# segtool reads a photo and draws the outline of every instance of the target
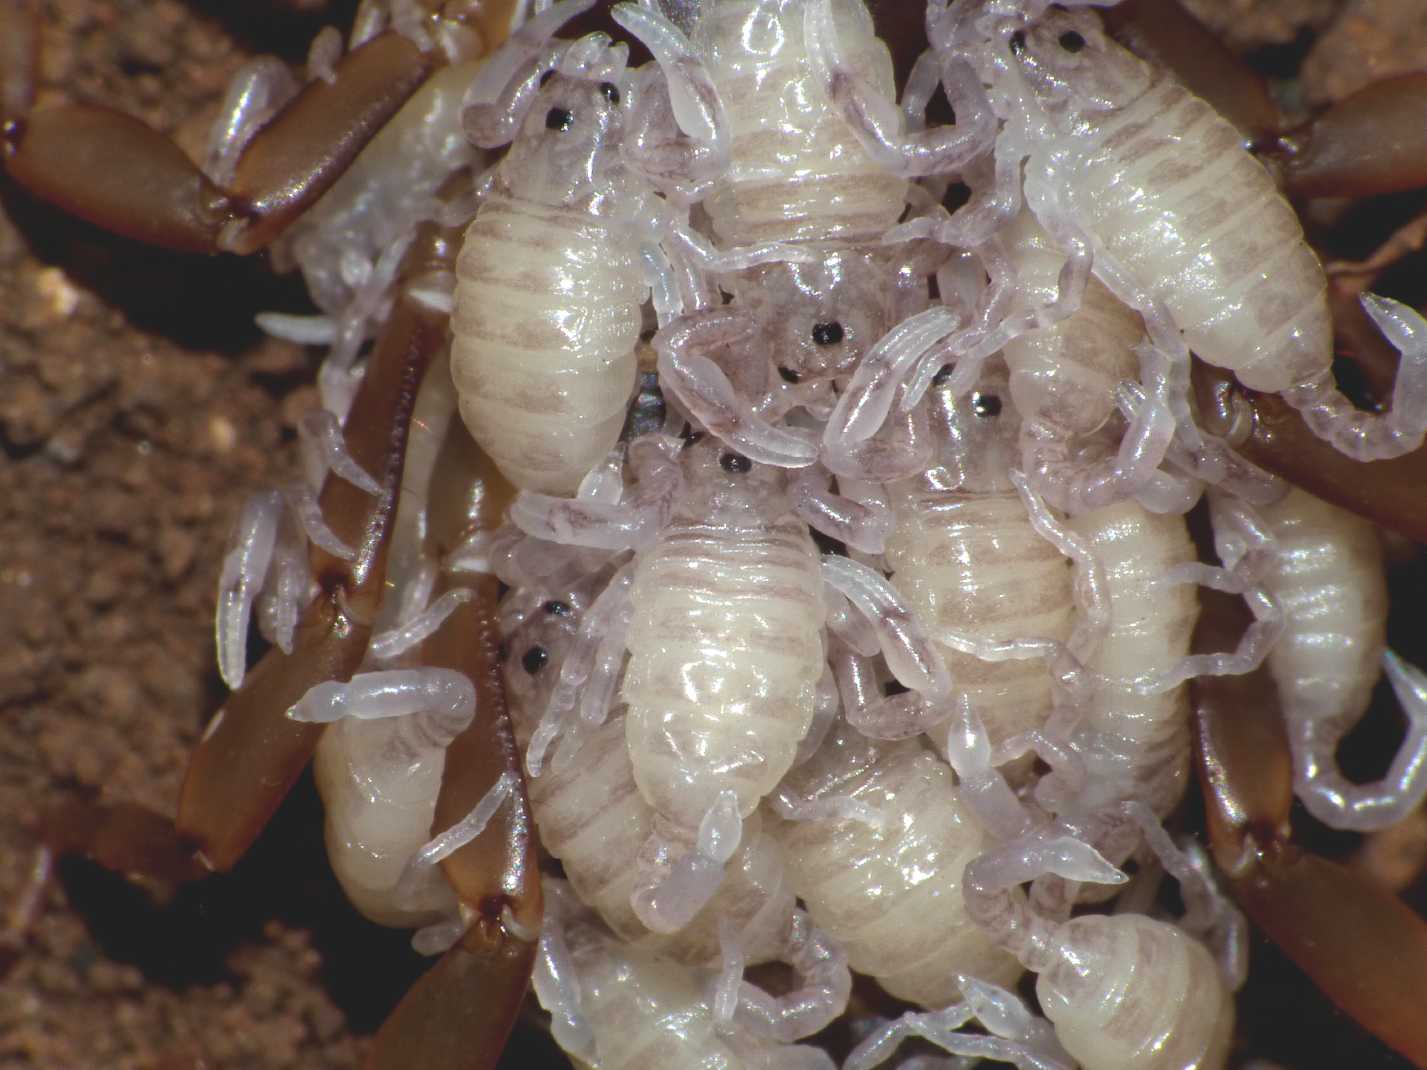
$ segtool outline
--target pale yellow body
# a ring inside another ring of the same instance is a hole
[[[1198,559],[1182,516],[1152,514],[1132,500],[1072,518],[1068,526],[1084,538],[1102,568],[1109,605],[1109,628],[1086,666],[1111,677],[1132,678],[1173,668],[1187,653],[1199,610],[1193,584],[1163,582],[1168,569]],[[1188,685],[1181,684],[1161,694],[1143,696],[1112,684],[1097,688],[1080,728],[1097,735],[1103,746],[1085,754],[1089,781],[1076,805],[1088,811],[1122,798],[1140,798],[1163,817],[1179,800],[1186,784],[1189,750]]]
[[[636,611],[627,640],[630,657],[623,686],[628,744],[636,781],[645,799],[677,828],[694,831],[722,791],[735,792],[740,813],[747,818],[788,769],[813,716],[815,686],[823,671],[822,625],[825,614],[817,551],[803,522],[787,517],[778,522],[740,526],[674,520],[639,562],[631,595]]]
[[[1045,426],[1072,436],[1087,435],[1099,429],[1116,409],[1115,388],[1120,381],[1139,379],[1139,361],[1132,347],[1143,339],[1144,327],[1139,315],[1116,298],[1101,282],[1090,277],[1079,309],[1067,319],[1029,332],[1006,344],[1002,353],[1010,373],[1010,389],[1017,409],[1028,423]],[[1030,212],[1024,211],[1010,224],[998,232],[1023,286],[1017,307],[1024,309],[1045,305],[1054,300],[1064,255]]]
[[[804,3],[788,0],[710,0],[691,39],[701,55],[725,105],[731,137],[731,165],[705,203],[715,234],[725,243],[843,240],[878,236],[896,223],[905,206],[907,182],[873,163],[838,110],[828,100],[809,67],[804,34]],[[890,97],[895,94],[891,59],[885,44],[877,36],[861,0],[835,0],[834,13],[839,43],[856,75]]]
[[[1284,634],[1268,655],[1268,665],[1286,705],[1294,717],[1319,721],[1322,734],[1333,739],[1349,730],[1365,711],[1378,676],[1386,639],[1387,594],[1379,536],[1373,524],[1295,488],[1281,501],[1260,511],[1277,542],[1273,564],[1263,582],[1281,606],[1285,620]]]
[[[1226,1064],[1234,1023],[1234,1003],[1211,956],[1203,946],[1173,925],[1136,914],[1088,915],[1069,921],[1056,936],[1069,949],[1037,976],[1037,998],[1066,1050],[1087,1070],[1217,1070]]]
[[[444,767],[448,730],[433,739],[431,714],[372,720],[344,718],[325,728],[314,756],[314,776],[324,803],[326,841],[329,861],[350,902],[365,916],[380,924],[408,928],[432,922],[456,910],[455,895],[435,867],[415,900],[398,902],[395,891],[404,868],[415,853],[431,839],[431,825]]]
[[[513,484],[522,489],[562,495],[573,494],[583,476],[616,444],[637,377],[636,345],[641,327],[641,305],[646,295],[637,252],[625,228],[577,208],[555,207],[495,191],[485,201],[467,232],[457,266],[451,370],[460,395],[460,412],[471,433]]]
[[[1012,985],[1023,968],[968,918],[961,889],[962,871],[988,847],[987,835],[959,797],[950,768],[917,740],[871,745],[832,740],[789,775],[788,786],[799,795],[854,798],[883,817],[882,829],[857,820],[831,819],[779,822],[775,830],[786,851],[791,881],[814,922],[844,946],[852,969],[873,976],[890,994],[926,1007],[944,1007],[961,997],[954,976],[960,972],[1001,985]]]
[[[1051,707],[1051,681],[1043,658],[989,662],[947,646],[943,637],[953,634],[980,640],[999,641],[1030,637],[1066,640],[1073,625],[1072,573],[1067,558],[1032,528],[1025,507],[1016,493],[969,493],[931,490],[920,480],[908,480],[892,492],[897,527],[886,543],[885,558],[893,582],[945,659],[956,688],[967,695],[985,724],[992,744],[1039,726]]]
[[[721,957],[719,922],[732,923],[747,961],[754,964],[777,958],[784,949],[795,904],[793,893],[784,880],[783,853],[774,840],[760,830],[757,813],[745,823],[740,846],[726,866],[724,878],[712,900],[681,931],[668,935],[651,933],[638,919],[629,903],[639,877],[638,858],[652,830],[655,815],[634,784],[622,718],[602,724],[581,747],[577,760],[564,769],[549,768],[528,782],[529,798],[544,847],[562,862],[566,875],[582,901],[597,911],[606,924],[624,940],[691,965],[717,966]]]
[[[1263,166],[1243,148],[1241,134],[1209,105],[1159,71],[1141,63],[1148,84],[1132,101],[1108,111],[1083,113],[1074,164],[1062,177],[1077,221],[1132,276],[1136,284],[1165,304],[1191,350],[1208,362],[1232,370],[1245,387],[1278,393],[1328,368],[1332,335],[1322,266],[1305,241],[1299,219]],[[1126,53],[1122,63],[1139,63]]]
[[[771,1055],[772,1045],[739,1042],[718,1034],[705,992],[704,978],[687,967],[639,948],[618,945],[586,923],[568,930],[565,937],[578,986],[579,1012],[593,1034],[594,1059],[578,1063],[593,1070],[668,1070],[675,1067],[697,1070],[751,1070],[778,1066],[746,1048],[766,1048]]]

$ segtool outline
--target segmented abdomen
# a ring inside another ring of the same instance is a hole
[[[637,611],[627,640],[630,657],[623,688],[629,749],[636,781],[649,804],[680,828],[694,830],[722,791],[736,792],[740,812],[747,817],[787,770],[812,718],[815,685],[824,668],[821,632],[824,610],[817,552],[803,523],[791,519],[764,527],[742,529],[675,521],[640,563],[630,596]]]
[[[635,354],[645,289],[635,253],[621,232],[584,212],[548,206],[493,192],[469,228],[458,260],[451,364],[462,417],[474,437],[518,488],[572,495],[582,477],[616,443],[636,378]]]
[[[896,503],[897,528],[886,543],[886,558],[895,586],[909,602],[929,637],[938,643],[957,688],[967,694],[983,718],[993,744],[1041,724],[1051,705],[1050,677],[1043,659],[990,662],[954,650],[944,642],[951,634],[996,641],[1024,638],[1066,639],[1071,631],[1074,606],[1069,563],[1053,545],[1034,532],[1020,497],[989,494],[963,495],[953,494],[929,495],[910,494]]]
[[[1322,267],[1306,243],[1297,217],[1265,170],[1242,146],[1239,133],[1206,103],[1158,72],[1147,91],[1131,105],[1092,118],[1092,132],[1073,181],[1078,218],[1137,281],[1166,304],[1191,349],[1206,361],[1231,370],[1249,388],[1277,393],[1326,369],[1331,357],[1331,330]]]
[[[1169,670],[1187,654],[1198,612],[1198,601],[1193,584],[1165,582],[1166,573],[1175,566],[1198,560],[1182,516],[1152,514],[1132,500],[1072,518],[1068,526],[1083,537],[1102,568],[1109,605],[1109,627],[1087,667],[1112,677],[1133,678]],[[1090,777],[1081,804],[1087,809],[1116,798],[1142,797],[1163,816],[1178,801],[1186,782],[1188,755],[1188,695],[1184,683],[1158,695],[1139,695],[1129,689],[1109,684],[1097,688],[1081,728],[1097,734],[1103,750],[1087,758]]]
[[[596,1058],[588,1065],[597,1070],[667,1070],[672,1067],[692,1067],[701,1070],[739,1070],[752,1064],[715,1030],[712,1013],[705,997],[705,979],[687,967],[637,948],[619,944],[582,926],[567,933],[567,941],[578,987],[580,1013],[593,1033]],[[765,1043],[750,1045],[761,1050]]]
[[[1260,511],[1278,541],[1272,566],[1265,577],[1265,584],[1278,600],[1285,616],[1285,631],[1267,658],[1287,707],[1300,717],[1332,720],[1345,725],[1354,724],[1367,707],[1386,643],[1385,626],[1388,603],[1379,538],[1373,524],[1295,488],[1281,502]]]
[[[853,969],[873,976],[892,995],[930,1007],[942,1007],[961,997],[954,975],[964,973],[999,984],[1011,985],[1023,969],[967,916],[960,883],[965,865],[986,850],[986,835],[957,794],[950,768],[914,739],[877,746],[874,761],[843,760],[838,746],[826,746],[788,777],[793,792],[814,797],[847,796],[866,804],[884,819],[881,829],[860,821],[831,819],[779,822],[776,832],[787,854],[790,878],[815,923],[843,944]]]
[[[716,966],[721,955],[719,924],[725,920],[733,924],[748,962],[754,964],[776,958],[782,949],[795,902],[784,880],[782,850],[762,830],[756,813],[745,824],[742,840],[714,897],[687,926],[671,936],[649,932],[638,919],[629,902],[639,876],[638,857],[653,827],[654,813],[635,787],[622,718],[602,724],[581,747],[577,759],[564,769],[547,768],[529,783],[530,803],[544,846],[561,864],[583,903],[593,907],[620,938],[691,965]]]
[[[1058,934],[1073,950],[1040,974],[1035,991],[1042,1007],[1067,1051],[1085,1066],[1103,1070],[1215,1070],[1225,1065],[1233,1029],[1234,1005],[1216,964],[1202,945],[1172,925],[1137,914],[1089,915],[1069,921]]]
[[[725,0],[709,5],[694,38],[723,101],[731,133],[731,166],[705,203],[715,233],[726,243],[871,238],[894,226],[905,206],[906,182],[876,165],[814,80],[808,63],[804,34],[804,4],[763,0]],[[834,4],[838,37],[849,65],[884,95],[895,97],[891,58],[885,45],[876,37],[860,0]]]
[[[1005,346],[1002,354],[1009,370],[1012,399],[1028,423],[1050,426],[1071,435],[1088,434],[1100,428],[1116,409],[1115,388],[1121,380],[1139,378],[1138,359],[1132,348],[1145,335],[1141,318],[1093,277],[1088,280],[1080,308],[1065,320],[1020,336]],[[1029,211],[1023,211],[1011,225],[999,231],[1021,281],[1020,305],[1027,308],[1050,303],[1056,296],[1059,272],[1066,258]]]

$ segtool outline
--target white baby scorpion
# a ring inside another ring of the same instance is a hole
[[[913,627],[910,612],[878,572],[843,558],[820,559],[805,522],[792,513],[785,475],[777,468],[757,465],[710,439],[680,447],[679,441],[648,435],[629,446],[635,481],[627,502],[598,504],[521,494],[512,511],[514,521],[534,536],[571,544],[641,547],[633,565],[616,576],[582,626],[583,649],[570,656],[527,753],[527,768],[538,775],[545,748],[559,731],[602,721],[612,700],[625,646],[631,654],[622,687],[630,755],[640,792],[658,813],[651,841],[652,872],[636,894],[634,907],[646,927],[665,932],[681,928],[717,889],[724,864],[737,846],[740,825],[792,764],[814,718],[817,687],[824,674],[825,581],[874,620],[874,630],[890,665],[906,685],[945,697],[950,683],[937,655]]]
[[[566,0],[532,20],[480,74],[468,92],[462,122],[471,141],[488,148],[510,143],[472,222],[457,262],[452,373],[461,392],[461,413],[473,435],[517,486],[572,495],[581,478],[616,443],[635,384],[641,306],[651,286],[645,270],[668,276],[657,254],[645,255],[665,240],[724,268],[759,262],[758,254],[715,256],[685,229],[654,189],[679,189],[684,177],[718,169],[722,136],[717,100],[677,28],[653,12],[625,4],[614,8],[614,18],[644,38],[669,80],[663,87],[650,71],[626,72],[626,49],[601,34],[551,46],[548,38],[563,20],[591,6],[594,0]],[[687,136],[659,127],[677,122]]]
[[[1160,70],[1138,59],[1105,35],[1096,14],[1081,10],[1043,10],[1045,4],[1034,0],[1020,19],[983,18],[996,27],[979,62],[1020,86],[1007,90],[1025,105],[1025,115],[1043,115],[1039,146],[1030,146],[1025,195],[1041,221],[1119,297],[1145,315],[1153,341],[1167,353],[1181,353],[1184,345],[1210,363],[1230,369],[1249,388],[1282,393],[1317,433],[1360,461],[1399,455],[1417,447],[1427,426],[1427,322],[1407,307],[1375,296],[1364,301],[1368,312],[1404,357],[1389,414],[1360,412],[1338,392],[1331,375],[1331,330],[1321,266],[1303,238],[1300,223],[1266,171],[1246,150],[1232,125]]]
[[[680,1066],[769,1070],[833,1070],[832,1057],[817,1047],[784,1044],[751,1028],[720,1029],[708,988],[697,971],[645,949],[621,944],[600,926],[561,882],[545,880],[547,910],[533,984],[542,1005],[552,1013],[552,1033],[563,1049],[592,1070],[659,1070]]]
[[[835,399],[829,385],[850,375],[871,345],[903,317],[926,306],[929,274],[946,253],[928,243],[879,246],[878,239],[907,210],[908,183],[866,152],[817,80],[804,28],[812,4],[800,0],[710,0],[690,37],[724,102],[728,119],[730,166],[703,203],[712,234],[724,243],[783,242],[803,253],[803,260],[765,265],[719,276],[717,284],[734,298],[727,307],[710,300],[657,341],[662,382],[709,431],[754,460],[793,467],[809,465],[817,458],[816,444],[805,434],[772,423],[800,405],[821,419]],[[838,0],[832,14],[858,73],[883,92],[892,92],[892,63],[861,0]],[[922,135],[928,155],[946,151],[940,131]]]
[[[577,762],[557,761],[529,783],[529,797],[544,847],[559,861],[578,894],[623,941],[691,966],[720,967],[720,995],[715,1010],[726,1024],[736,1013],[789,1040],[818,1031],[843,1011],[851,984],[845,957],[798,912],[778,842],[763,831],[757,811],[744,823],[738,848],[726,863],[724,879],[708,904],[681,930],[668,934],[650,932],[630,905],[640,872],[639,857],[652,832],[656,813],[638,792],[626,743],[622,714],[596,727],[580,742]],[[546,601],[508,636],[507,677],[512,683],[512,717],[521,747],[526,746],[573,643],[588,599],[579,587]],[[742,981],[743,967],[783,959],[800,972],[801,987],[777,999]]]
[[[1021,424],[1002,365],[988,365],[972,394],[955,399],[948,388],[934,385],[928,395],[939,452],[936,464],[921,475],[887,488],[897,525],[887,542],[885,559],[894,584],[907,599],[948,663],[960,702],[966,703],[986,728],[992,746],[1041,727],[1052,705],[1052,679],[1043,658],[984,661],[965,646],[965,640],[999,642],[1040,638],[1062,643],[1070,638],[1075,608],[1070,561],[1037,530],[1010,476]]]
[[[1293,753],[1296,793],[1313,815],[1333,827],[1371,830],[1397,823],[1418,806],[1427,788],[1427,676],[1386,649],[1387,594],[1379,535],[1372,524],[1295,488],[1281,502],[1258,509],[1273,542],[1263,584],[1280,602],[1285,620],[1285,633],[1268,655],[1268,665],[1278,687]],[[1408,733],[1387,775],[1378,784],[1360,785],[1349,782],[1338,770],[1335,750],[1365,711],[1382,664],[1408,718]],[[1227,502],[1211,496],[1211,510],[1221,515]]]
[[[998,949],[966,915],[960,879],[966,864],[985,850],[989,838],[954,786],[951,769],[915,739],[875,744],[844,723],[836,727],[817,753],[786,776],[780,795],[792,797],[791,820],[773,826],[787,853],[792,884],[814,919],[845,946],[851,966],[874,977],[892,995],[930,1007],[943,1007],[962,994],[958,974],[1011,985],[1021,972],[1019,965]],[[849,802],[865,812],[860,816],[849,813]]]

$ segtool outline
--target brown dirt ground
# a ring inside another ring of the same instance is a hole
[[[60,799],[85,794],[172,812],[188,750],[223,694],[214,666],[210,621],[223,543],[244,495],[294,470],[294,419],[312,400],[310,354],[261,337],[251,318],[261,308],[303,308],[299,284],[273,278],[262,261],[181,259],[112,240],[36,205],[7,187],[0,201],[0,521],[0,908],[19,902],[28,884],[37,818]],[[365,924],[345,906],[322,858],[319,812],[310,785],[302,785],[238,873],[189,891],[161,910],[93,866],[67,862],[45,891],[0,982],[0,1069],[352,1067],[359,1063],[373,1030],[421,966],[400,935]],[[229,75],[252,52],[275,51],[296,61],[325,13],[344,25],[352,5],[258,2],[234,17],[216,0],[45,0],[43,98],[101,100],[140,116],[195,152]],[[1307,63],[1301,99],[1322,101],[1354,87],[1365,69],[1380,73],[1422,64],[1427,56],[1427,17],[1399,18],[1420,5],[1389,0],[1195,0],[1241,47]],[[1248,1010],[1254,1052],[1306,1067],[1313,1047],[1279,1044],[1283,1014],[1296,1025],[1323,1014],[1298,981],[1276,981]],[[1354,1067],[1393,1066],[1381,1050],[1365,1045]],[[509,1065],[535,1065],[528,1053]]]

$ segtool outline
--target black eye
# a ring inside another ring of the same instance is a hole
[[[687,449],[692,446],[704,437],[705,432],[693,430],[690,425],[686,423],[681,436],[683,443],[682,449]]]
[[[934,376],[932,380],[932,385],[943,385],[952,375],[954,366],[950,363],[942,366]]]
[[[568,616],[572,613],[572,609],[570,605],[561,601],[556,600],[552,600],[542,604],[542,609],[546,614],[563,617]]]
[[[523,668],[529,675],[534,675],[546,666],[549,659],[548,652],[542,646],[536,645],[529,648],[522,657],[521,662]]]
[[[545,120],[546,129],[558,131],[566,131],[572,126],[574,117],[569,111],[561,108],[551,108],[547,113]]]
[[[977,392],[972,394],[971,401],[973,412],[979,417],[994,417],[1002,411],[1002,403],[998,395],[990,394],[985,394]]]
[[[1077,53],[1083,49],[1086,45],[1086,41],[1082,35],[1074,31],[1067,31],[1060,36],[1058,40],[1060,46],[1066,51],[1072,53]]]
[[[620,96],[618,88],[612,82],[602,82],[599,86],[600,91],[608,102],[613,105],[618,105],[620,102]]]
[[[539,87],[544,87],[550,80],[554,76],[555,72],[554,70],[547,70],[540,76],[539,83]]]
[[[1026,38],[1023,31],[1017,31],[1010,38],[1009,45],[1011,53],[1018,56],[1024,53],[1026,45]]]
[[[719,459],[719,465],[728,473],[746,473],[751,470],[751,462],[745,456],[732,452],[724,452]]]
[[[843,340],[844,334],[841,323],[835,322],[815,324],[812,329],[812,339],[816,345],[823,346],[836,345]]]
[[[782,366],[778,366],[778,373],[783,380],[791,384],[797,384],[800,380],[800,376],[797,372]]]

